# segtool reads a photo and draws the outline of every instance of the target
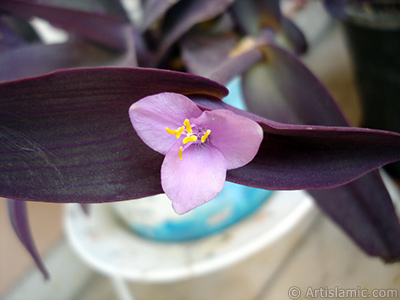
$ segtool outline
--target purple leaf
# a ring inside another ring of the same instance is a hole
[[[231,10],[235,20],[237,24],[245,35],[251,35],[255,36],[259,35],[262,28],[266,27],[270,27],[278,31],[280,24],[282,16],[280,9],[280,0],[270,0],[266,1],[260,0],[236,0]]]
[[[330,190],[310,190],[308,191],[314,198],[322,211],[342,227],[342,228],[349,236],[353,238],[354,242],[368,254],[375,256],[381,256],[385,261],[389,262],[399,260],[400,254],[400,238],[399,221],[389,195],[377,172],[372,172],[351,183],[344,186]]]
[[[333,17],[339,19],[343,19],[347,16],[346,15],[344,8],[344,5],[350,0],[323,0],[324,5],[329,14]]]
[[[81,208],[83,212],[87,215],[91,214],[90,213],[90,207],[88,203],[80,203]]]
[[[146,30],[165,14],[168,10],[170,8],[178,2],[181,0],[174,1],[156,0],[145,0],[147,1],[142,1],[143,3],[143,18],[141,26],[140,24],[140,28],[143,32],[144,31]]]
[[[0,84],[0,179],[0,187],[1,195],[14,199],[59,202],[99,202],[132,199],[162,192],[160,185],[160,170],[162,155],[155,153],[142,143],[133,130],[129,120],[128,109],[135,101],[148,95],[167,91],[185,94],[201,94],[213,97],[224,97],[227,92],[225,88],[209,80],[192,75],[167,71],[148,69],[101,68],[63,71],[40,77]]]
[[[331,96],[317,79],[304,65],[288,52],[276,47],[268,47],[265,52],[269,63],[259,65],[244,76],[243,87],[249,109],[273,120],[295,124],[308,124],[342,126],[346,126],[347,122]],[[344,186],[327,190],[310,190],[309,192],[315,199],[321,210],[333,220],[365,251],[371,255],[381,256],[388,261],[400,257],[400,226],[392,202],[377,172],[373,172]],[[257,91],[260,95],[264,95],[263,99],[256,96]]]
[[[352,181],[369,172],[386,164],[400,159],[400,145],[399,141],[400,135],[388,132],[383,132],[346,127],[325,127],[276,124],[264,121],[264,141],[260,148],[259,155],[248,165],[240,169],[231,172],[228,179],[242,184],[274,190],[303,189],[322,189],[336,187]]]
[[[162,39],[159,49],[159,54],[160,58],[164,55],[169,48],[174,43],[180,38],[191,28],[196,24],[213,18],[224,12],[235,0],[181,0],[166,13],[162,27],[163,32]]]
[[[229,30],[218,32],[213,35],[199,30],[191,30],[182,40],[182,54],[185,64],[189,71],[216,81],[222,84],[226,84],[236,76],[240,75],[257,63],[263,60],[264,54],[257,47],[267,39],[264,35],[261,42],[251,37],[246,37],[240,40],[238,36]]]
[[[0,9],[19,17],[27,18],[36,17],[42,18],[48,21],[54,25],[67,31],[72,32],[102,44],[116,49],[123,50],[126,48],[125,33],[125,29],[129,24],[125,19],[111,15],[99,14],[43,4],[22,0],[2,0],[0,3]]]
[[[363,7],[366,4],[375,4],[378,6],[381,4],[385,5],[385,1],[373,0],[322,0],[324,4],[324,6],[328,13],[333,17],[340,20],[343,20],[347,18],[346,10],[345,9],[347,4]],[[388,1],[389,5],[391,2],[395,5],[396,5],[396,1]],[[368,7],[369,10],[373,7]]]
[[[281,22],[281,28],[282,32],[281,34],[285,37],[286,37],[290,45],[294,52],[298,54],[302,54],[306,52],[308,48],[308,44],[301,30],[289,19],[285,17],[282,17]]]
[[[49,279],[49,275],[45,267],[35,246],[30,230],[26,208],[26,204],[25,201],[16,201],[11,199],[7,199],[7,204],[10,221],[14,230],[16,234],[35,262],[37,266],[42,273],[45,279]]]
[[[297,124],[344,126],[348,124],[347,123],[335,102],[325,88],[313,74],[291,53],[277,46],[270,45],[262,48],[266,57],[266,61],[251,68],[243,75],[243,81],[242,85],[244,98],[248,109],[266,118],[284,123]]]
[[[235,76],[239,76],[244,73],[247,69],[261,61],[262,61],[264,57],[262,52],[258,49],[254,49],[245,52],[239,55],[228,58],[224,60],[213,70],[207,75],[207,78],[214,80],[222,84],[228,84]]]
[[[25,43],[22,37],[15,33],[6,21],[4,17],[0,17],[0,33],[1,39],[0,48],[0,52],[2,52],[9,49],[23,45]]]
[[[155,58],[155,54],[149,48],[149,46],[145,40],[145,38],[139,30],[131,26],[127,32],[127,50],[124,55],[129,58],[130,56],[130,65],[121,64],[120,66],[133,67],[149,67],[153,65]]]
[[[40,1],[36,0],[34,1],[39,2],[42,4],[50,5],[78,10],[82,10],[84,11],[91,12],[99,14],[109,14],[121,17],[123,17],[128,20],[126,12],[121,4],[120,0],[40,0]]]
[[[242,184],[269,189],[317,189],[334,187],[355,179],[384,164],[400,159],[400,134],[359,128],[292,125],[277,123],[250,113],[233,108],[218,99],[226,96],[226,89],[215,83],[196,76],[177,72],[146,69],[99,68],[63,71],[40,77],[0,84],[0,146],[0,186],[1,196],[15,199],[60,202],[78,202],[82,203],[114,201],[138,198],[162,192],[160,185],[160,169],[163,157],[144,145],[132,129],[128,116],[128,107],[139,99],[149,95],[168,91],[189,95],[202,108],[214,109],[223,108],[252,119],[262,125],[264,137],[260,150],[253,161],[244,167],[227,171],[227,179]],[[365,210],[373,214],[391,209],[384,197],[378,200],[371,198],[375,211]],[[396,232],[398,227],[392,227],[393,218],[385,213],[390,228]],[[391,258],[395,257],[395,248],[381,254]],[[363,232],[362,225],[353,222],[352,226],[358,226],[358,232]],[[352,237],[361,240],[365,234]]]
[[[286,46],[290,46],[295,53],[302,54],[307,50],[307,42],[301,30],[289,19],[283,16],[280,9],[280,0],[274,0],[264,1],[262,0],[237,0],[232,7],[231,12],[237,25],[245,35],[250,35],[254,37],[258,37],[267,29],[276,33],[275,39],[279,40],[278,36],[279,36],[286,41]]]
[[[189,32],[182,40],[181,46],[182,56],[185,66],[189,72],[199,75],[204,76],[208,78],[208,74],[217,69],[219,69],[219,65],[225,60],[238,41],[238,37],[233,33],[229,32],[211,35],[210,33]]]
[[[0,57],[0,81],[7,81],[46,74],[52,71],[69,68],[84,67],[90,67],[94,66],[115,64],[119,55],[109,50],[83,40],[74,39],[64,44],[45,45],[40,43],[26,44],[3,53]]]
[[[23,20],[17,19],[7,16],[0,16],[0,35],[1,39],[0,46],[0,53],[1,53],[10,49],[24,45],[25,43],[41,41],[38,36],[29,23],[28,23]]]
[[[262,127],[264,131],[264,138],[259,151],[254,160],[244,167],[228,172],[227,180],[246,185],[272,190],[313,189],[333,188],[354,180],[363,175],[383,165],[400,159],[400,134],[392,132],[351,127],[314,126],[310,125],[294,125],[279,123],[260,117],[251,113],[234,108],[220,101],[212,101],[196,97],[190,97],[201,107],[205,109],[228,109],[238,114],[257,121]]]

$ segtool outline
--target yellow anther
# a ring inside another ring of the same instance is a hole
[[[176,130],[172,130],[167,127],[166,126],[166,131],[170,134],[176,135],[177,130],[176,132]]]
[[[183,126],[179,128],[176,133],[176,138],[179,139],[184,129],[184,126]]]
[[[208,129],[205,134],[201,137],[201,142],[204,143],[206,139],[207,139],[211,132],[211,131],[212,130]]]
[[[179,139],[184,129],[184,126],[181,127],[177,130],[172,130],[167,127],[166,126],[166,131],[170,134],[175,135],[177,139]]]
[[[182,144],[186,144],[190,142],[194,142],[197,141],[197,136],[187,136],[189,137],[185,137],[182,142],[184,143]]]
[[[192,134],[192,129],[190,123],[191,122],[187,119],[184,120],[184,126],[185,124],[187,133]]]
[[[180,146],[179,151],[179,157],[181,161],[182,159],[182,154],[183,148],[184,147]]]

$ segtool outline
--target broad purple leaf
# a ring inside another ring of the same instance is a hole
[[[60,7],[37,3],[25,0],[2,0],[0,3],[0,9],[19,17],[27,18],[36,17],[42,18],[48,21],[54,25],[68,31],[82,36],[110,47],[121,50],[126,49],[125,32],[128,22],[122,18],[110,15],[100,14]]]
[[[160,185],[160,168],[163,156],[149,149],[136,135],[129,120],[128,109],[135,101],[148,95],[167,91],[185,94],[201,94],[220,98],[227,94],[226,88],[208,80],[192,75],[167,71],[148,69],[101,68],[63,71],[40,77],[0,84],[0,195],[14,199],[59,202],[99,202],[132,199],[162,192]]]
[[[257,156],[251,163],[239,169],[228,171],[228,180],[251,186],[274,189],[330,188],[350,181],[383,164],[400,159],[400,134],[357,128],[290,125],[277,123],[231,107],[218,99],[226,95],[226,90],[217,84],[196,76],[168,71],[145,69],[120,69],[106,68],[59,72],[41,77],[0,84],[1,100],[0,104],[1,152],[0,186],[1,196],[17,199],[58,202],[97,202],[114,201],[137,198],[162,192],[160,185],[160,168],[163,157],[145,146],[134,132],[128,118],[128,107],[137,100],[148,95],[168,91],[186,94],[193,98],[202,108],[225,108],[258,121],[264,129],[264,140]],[[392,248],[388,257],[393,257]],[[378,201],[377,210],[382,203]]]
[[[213,101],[204,97],[191,96],[195,103],[204,109],[228,109],[261,123],[264,133],[264,138],[259,152],[252,162],[241,168],[229,171],[228,180],[242,184],[272,190],[315,189],[333,188],[354,180],[363,175],[383,165],[400,159],[400,134],[392,132],[351,127],[316,126],[308,125],[292,125],[275,122],[242,110],[237,109],[221,101]]]
[[[264,120],[264,141],[261,145],[259,155],[248,165],[240,169],[232,171],[229,178],[242,184],[274,190],[309,189],[321,189],[337,187],[352,181],[369,172],[386,164],[400,160],[400,151],[399,134],[346,127],[327,127],[275,124]]]
[[[191,28],[196,24],[213,18],[224,12],[235,0],[181,0],[166,13],[162,26],[162,39],[159,46],[159,57],[161,58],[171,46],[174,43],[186,33]]]
[[[49,275],[43,263],[37,250],[31,234],[28,219],[26,208],[26,201],[18,201],[10,199],[7,199],[7,204],[9,216],[10,221],[15,232],[21,242],[27,250],[35,262],[37,266],[42,273],[45,279],[49,279]]]
[[[141,142],[132,129],[127,116],[127,108],[137,100],[150,94],[168,91],[192,95],[201,94],[204,104],[233,110],[237,113],[247,115],[262,124],[265,136],[259,153],[250,164],[229,174],[231,180],[248,185],[269,189],[287,189],[328,188],[337,186],[353,180],[371,170],[400,158],[400,134],[356,128],[339,127],[298,126],[276,123],[249,113],[235,109],[216,99],[225,96],[225,89],[217,84],[195,76],[176,72],[145,69],[117,69],[108,68],[59,72],[42,77],[1,84],[1,124],[2,143],[1,186],[2,196],[19,199],[40,200],[46,199],[56,202],[80,202],[113,201],[139,197],[159,192],[159,169],[162,157],[150,150]]]
[[[317,79],[304,65],[288,52],[276,47],[267,47],[266,52],[268,62],[259,65],[245,75],[243,83],[244,93],[249,109],[273,120],[295,124],[309,124],[339,126],[346,126],[347,122],[331,96]],[[400,226],[392,202],[377,173],[373,172],[344,186],[328,190],[314,190],[309,192],[315,199],[322,211],[338,224],[365,251],[371,255],[381,256],[388,260],[400,257]],[[265,97],[257,97],[256,93]]]

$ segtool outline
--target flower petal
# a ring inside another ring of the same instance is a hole
[[[226,161],[223,154],[215,148],[202,145],[191,145],[183,151],[183,158],[181,161],[178,154],[180,143],[175,143],[165,157],[161,170],[161,179],[162,187],[167,196],[171,199],[174,210],[179,214],[185,213],[215,198],[222,189],[224,185],[226,174]]]
[[[198,125],[211,130],[211,133],[209,138],[212,146],[217,148],[225,156],[227,163],[227,170],[240,167],[250,162],[255,156],[263,139],[263,130],[256,122],[245,117],[237,115],[231,111],[225,110],[215,110],[213,111],[206,111],[198,118],[194,122]]]
[[[129,109],[129,113],[132,124],[137,133],[144,143],[154,150],[162,154],[166,154],[171,147],[177,140],[175,136],[166,132],[166,127],[172,130],[175,130],[183,125],[183,121],[188,118],[194,118],[200,116],[202,112],[189,98],[180,94],[172,93],[163,93],[159,94],[153,95],[144,98],[133,104]]]

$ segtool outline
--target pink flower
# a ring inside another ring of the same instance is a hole
[[[132,124],[138,135],[146,145],[165,156],[161,169],[161,182],[163,190],[172,201],[173,209],[181,215],[215,198],[222,189],[224,185],[227,170],[238,168],[245,165],[251,161],[257,153],[263,137],[263,130],[256,122],[227,110],[221,109],[210,111],[203,111],[188,98],[180,94],[172,93],[161,93],[156,95],[148,96],[134,103],[130,108],[129,113]]]

